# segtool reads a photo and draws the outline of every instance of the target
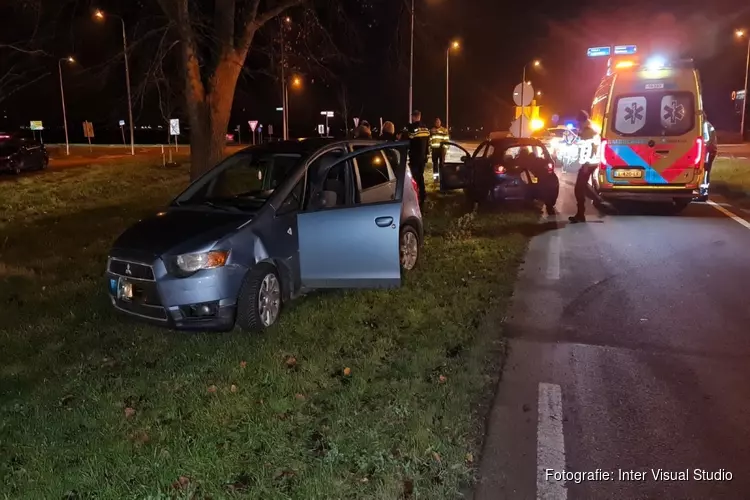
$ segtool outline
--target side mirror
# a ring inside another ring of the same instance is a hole
[[[466,162],[470,160],[471,159],[470,156],[466,155],[465,155],[461,157],[461,161],[464,162]]]

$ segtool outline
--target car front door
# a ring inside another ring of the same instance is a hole
[[[398,287],[401,282],[399,247],[400,218],[404,187],[408,142],[395,142],[368,147],[347,155],[325,168],[329,171],[343,166],[353,171],[351,166],[359,158],[363,159],[377,151],[384,151],[391,159],[397,152],[399,161],[397,165],[391,164],[396,176],[396,189],[394,198],[372,203],[362,203],[358,196],[339,196],[330,188],[313,186],[306,210],[298,215],[299,256],[301,281],[304,288],[377,288]],[[347,183],[352,183],[342,189],[336,184],[340,192],[350,193],[356,182],[355,175],[346,175]],[[326,178],[326,172],[310,172],[313,176]]]
[[[440,169],[439,177],[440,181],[440,191],[446,191],[458,189],[466,187],[469,176],[469,170],[471,163],[471,157],[467,150],[455,143],[448,142],[443,144],[447,146],[445,160]]]

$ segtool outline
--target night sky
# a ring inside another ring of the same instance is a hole
[[[695,58],[703,75],[705,108],[719,129],[735,129],[739,122],[730,98],[731,90],[743,88],[746,44],[733,38],[734,28],[750,27],[750,6],[738,0],[662,2],[615,2],[545,0],[508,4],[494,0],[416,0],[415,104],[427,122],[445,114],[445,50],[452,39],[460,39],[461,49],[451,55],[451,125],[506,129],[512,112],[511,97],[513,86],[521,81],[523,64],[537,58],[543,62],[540,71],[530,71],[526,77],[542,92],[542,115],[572,116],[578,108],[587,108],[606,63],[585,58],[586,46],[638,43],[640,51]],[[150,69],[165,19],[153,0],[39,0],[43,10],[19,12],[19,7],[0,6],[0,44],[32,40],[33,47],[43,50],[45,54],[19,54],[0,48],[0,74],[21,69],[39,81],[1,102],[5,129],[37,118],[53,129],[62,125],[57,58],[73,55],[78,63],[63,67],[71,140],[82,141],[80,122],[91,120],[100,131],[127,117],[120,21],[110,17],[104,24],[92,21],[91,13],[95,6],[124,17],[131,46],[131,79],[138,96],[134,111],[137,125],[165,124]],[[317,4],[315,12],[337,48],[319,42],[325,39],[303,8],[288,12],[293,24],[288,37],[294,53],[289,59],[304,82],[302,89],[290,90],[291,134],[308,136],[320,119],[320,110],[342,111],[341,88],[347,88],[350,114],[377,123],[380,117],[402,126],[408,114],[408,0],[364,0],[347,2],[345,22],[330,7],[330,0]],[[247,63],[237,90],[231,126],[243,123],[243,134],[247,134],[247,120],[256,119],[280,129],[280,90],[273,54],[277,53],[278,22],[266,27]],[[178,94],[162,99],[165,114],[181,118]]]

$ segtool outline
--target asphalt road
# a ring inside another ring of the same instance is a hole
[[[570,173],[564,178],[558,207],[562,214],[539,226],[541,233],[533,238],[515,293],[514,303],[505,327],[511,350],[489,420],[489,430],[481,464],[481,474],[476,500],[521,499],[750,499],[750,390],[750,308],[748,304],[750,277],[750,224],[746,213],[728,205],[693,204],[678,217],[635,214],[599,216],[591,209],[588,223],[569,225],[566,217],[574,211]],[[688,481],[656,481],[651,474],[657,471],[688,471]],[[556,481],[545,473],[593,473],[587,480]],[[695,469],[723,473],[723,480],[695,480]],[[619,470],[645,473],[643,477],[620,478]],[[736,221],[719,210],[724,209],[740,216]]]

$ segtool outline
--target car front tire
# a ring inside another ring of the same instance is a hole
[[[281,314],[282,304],[282,294],[281,283],[275,267],[267,263],[260,263],[248,272],[244,279],[239,292],[236,323],[243,330],[247,332],[260,332],[276,324]]]
[[[412,270],[416,267],[419,260],[421,246],[417,232],[412,226],[408,225],[402,226],[399,241],[399,251],[401,267],[404,271],[408,272]]]

